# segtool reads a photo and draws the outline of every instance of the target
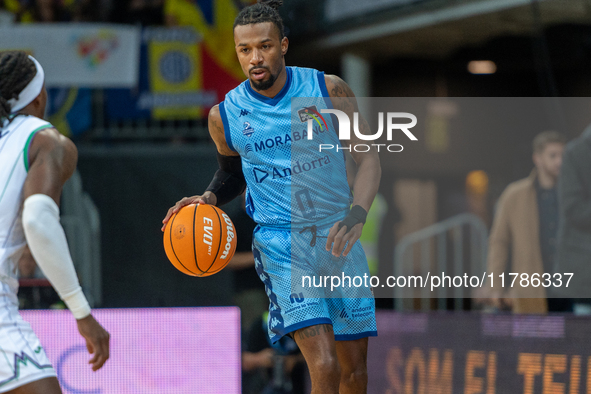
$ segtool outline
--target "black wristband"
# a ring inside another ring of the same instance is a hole
[[[357,224],[361,223],[365,224],[367,216],[367,211],[359,205],[354,205],[349,213],[339,224],[339,231],[343,226],[347,226],[346,234]]]

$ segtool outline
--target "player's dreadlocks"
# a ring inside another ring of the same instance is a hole
[[[275,24],[279,31],[281,39],[285,36],[284,32],[283,21],[277,10],[284,2],[281,0],[258,0],[257,4],[244,8],[238,15],[235,20],[233,27],[251,24],[255,24],[267,22],[271,22]]]
[[[26,53],[22,51],[5,51],[0,53],[0,119],[8,117],[12,111],[7,101],[11,99],[17,99],[20,93],[35,76],[37,72],[35,65],[28,57]]]

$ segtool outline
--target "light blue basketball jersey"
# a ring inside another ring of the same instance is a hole
[[[272,99],[255,92],[247,80],[228,93],[219,107],[224,126],[226,140],[229,147],[241,155],[243,172],[247,183],[246,208],[248,213],[258,224],[286,228],[303,226],[347,210],[352,202],[351,192],[347,182],[344,153],[335,149],[319,151],[320,144],[329,144],[335,147],[340,145],[332,118],[326,114],[314,117],[314,133],[312,141],[307,138],[309,112],[320,114],[322,108],[332,108],[324,79],[324,73],[310,68],[286,67],[287,79],[284,88]]]

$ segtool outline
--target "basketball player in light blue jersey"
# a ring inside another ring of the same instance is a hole
[[[263,282],[270,301],[268,327],[271,340],[275,342],[285,335],[293,336],[302,352],[309,367],[314,394],[367,393],[367,360],[368,337],[377,335],[374,300],[369,287],[357,289],[296,289],[301,275],[319,275],[328,272],[362,276],[369,273],[366,258],[358,240],[368,211],[377,192],[381,173],[377,152],[351,153],[358,166],[353,198],[347,182],[343,151],[319,152],[319,144],[340,145],[331,116],[324,116],[314,127],[312,140],[307,138],[307,114],[333,107],[344,112],[352,119],[357,106],[353,93],[346,83],[338,77],[307,68],[286,67],[284,57],[288,49],[288,40],[284,35],[282,21],[277,11],[282,2],[275,0],[260,2],[243,10],[235,20],[234,36],[237,55],[247,80],[227,94],[224,101],[210,110],[209,130],[218,152],[219,170],[203,195],[184,198],[168,211],[163,224],[182,207],[192,203],[223,205],[246,190],[246,207],[249,214],[258,224],[253,236],[253,251],[257,273]],[[370,135],[367,122],[360,118],[360,132]],[[350,144],[359,142],[354,136]],[[319,237],[327,242],[316,242]]]

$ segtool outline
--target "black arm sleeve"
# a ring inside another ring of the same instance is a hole
[[[216,195],[217,199],[216,206],[221,206],[231,201],[238,196],[243,193],[246,187],[246,183],[242,169],[241,159],[240,156],[227,156],[221,155],[218,151],[217,157],[219,168],[216,172],[212,181],[206,190],[211,192]]]

